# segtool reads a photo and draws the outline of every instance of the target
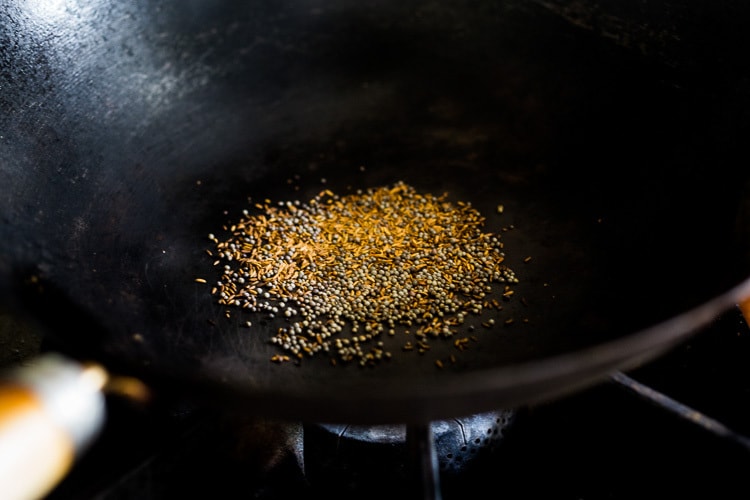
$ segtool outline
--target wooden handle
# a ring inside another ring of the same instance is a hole
[[[0,385],[0,497],[4,500],[37,500],[48,494],[70,470],[77,455],[83,451],[98,432],[104,420],[104,405],[103,396],[99,390],[103,384],[102,376],[103,370],[83,366],[64,358],[50,355],[35,361],[28,366],[8,373]]]
[[[40,498],[48,493],[67,473],[74,462],[75,448],[72,439],[63,428],[48,415],[38,397],[30,390],[24,387],[6,385],[0,388],[0,485],[2,485],[2,497],[14,500],[24,500]]]
[[[740,310],[746,322],[750,325],[750,297],[748,297],[738,303],[739,310]]]

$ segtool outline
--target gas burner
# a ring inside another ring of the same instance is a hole
[[[306,476],[313,486],[320,484],[368,484],[371,491],[384,493],[403,487],[421,491],[424,498],[433,497],[442,487],[442,483],[462,476],[477,468],[483,460],[489,460],[500,447],[504,438],[516,419],[516,412],[511,410],[499,410],[465,417],[433,422],[428,425],[376,425],[312,424],[304,427],[304,447]]]

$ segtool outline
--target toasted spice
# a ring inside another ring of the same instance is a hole
[[[221,305],[287,319],[287,324],[269,339],[286,354],[273,356],[272,361],[304,358],[324,352],[337,361],[373,365],[392,357],[379,339],[382,335],[394,335],[396,326],[411,328],[419,340],[416,346],[408,341],[401,350],[427,352],[430,340],[452,337],[470,314],[477,315],[498,301],[488,302],[493,283],[504,283],[503,298],[509,299],[513,293],[509,286],[519,281],[505,262],[505,253],[498,235],[481,231],[485,220],[468,202],[447,202],[447,195],[422,194],[403,182],[391,185],[340,196],[326,189],[306,203],[295,201],[256,203],[254,214],[245,209],[242,219],[227,228],[230,236],[222,241],[212,234],[214,265],[224,264],[222,275],[212,291]],[[468,339],[456,339],[455,347],[464,351]]]

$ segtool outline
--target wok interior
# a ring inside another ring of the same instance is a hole
[[[712,81],[579,29],[536,4],[490,6],[386,3],[375,7],[333,2],[318,11],[293,2],[221,8],[198,2],[167,2],[155,12],[140,4],[64,12],[46,25],[18,3],[10,36],[16,41],[3,56],[12,86],[4,101],[2,163],[4,252],[7,256],[8,296],[21,289],[22,302],[48,324],[56,346],[78,356],[99,358],[118,370],[235,390],[243,397],[264,396],[283,401],[289,411],[317,415],[308,400],[324,396],[342,404],[355,398],[364,415],[397,387],[401,398],[480,374],[503,377],[503,368],[533,368],[538,361],[578,352],[633,334],[702,304],[740,282],[745,275],[743,200],[746,174],[731,161],[745,116],[725,100],[726,80]],[[206,235],[236,221],[253,200],[308,200],[324,188],[342,194],[403,181],[422,191],[472,203],[487,219],[486,230],[502,235],[509,264],[521,280],[491,329],[479,328],[470,350],[458,353],[451,342],[435,343],[426,355],[400,352],[404,338],[385,339],[395,352],[392,361],[375,367],[333,366],[322,356],[279,366],[268,361],[277,350],[266,341],[282,321],[235,315],[229,319],[196,277],[217,280]],[[433,360],[456,353],[457,362],[439,371]],[[581,372],[589,374],[596,361],[581,355]],[[370,407],[361,391],[381,394]]]

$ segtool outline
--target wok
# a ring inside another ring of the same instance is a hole
[[[420,422],[521,405],[563,395],[659,356],[748,295],[747,237],[746,100],[730,57],[713,59],[726,37],[700,52],[687,42],[659,52],[650,45],[625,44],[572,24],[545,5],[532,2],[212,2],[184,1],[118,3],[2,2],[0,47],[0,246],[0,291],[5,310],[42,324],[48,348],[79,360],[94,360],[111,372],[135,377],[156,390],[240,407],[260,415],[307,421],[357,423]],[[457,352],[451,342],[436,343],[426,355],[401,352],[393,339],[394,359],[377,367],[335,366],[322,355],[283,365],[269,362],[277,348],[267,341],[281,322],[235,315],[228,319],[208,290],[219,274],[204,250],[212,247],[207,235],[238,219],[251,200],[308,200],[324,188],[342,194],[398,182],[471,204],[486,217],[486,230],[500,234],[518,282],[494,329],[477,329],[478,341],[452,364],[437,370],[434,359]]]

